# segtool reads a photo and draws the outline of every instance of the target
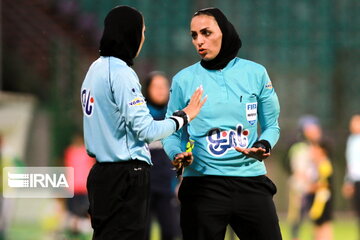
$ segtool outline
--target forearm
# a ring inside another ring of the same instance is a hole
[[[182,152],[181,145],[181,139],[178,133],[176,133],[167,137],[162,140],[163,147],[170,160],[174,159],[175,155]]]
[[[280,108],[279,104],[278,99],[275,93],[274,94],[261,102],[259,106],[259,117],[261,129],[261,134],[259,138],[259,140],[265,140],[269,142],[271,146],[271,148],[273,148],[277,142],[280,136],[280,128],[278,122],[278,120],[280,112]]]
[[[176,125],[174,120],[170,119],[164,119],[166,120],[158,121],[152,120],[147,124],[139,124],[141,127],[133,129],[139,134],[137,134],[140,141],[143,141],[149,143],[158,140],[162,139],[169,136],[176,131]]]
[[[264,130],[261,134],[259,138],[259,140],[265,140],[270,143],[272,149],[275,146],[280,136],[280,128],[277,126],[273,126]]]

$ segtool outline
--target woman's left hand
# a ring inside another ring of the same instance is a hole
[[[264,160],[270,156],[270,153],[266,153],[266,150],[262,148],[255,148],[257,147],[247,148],[235,147],[235,149],[239,152],[243,153],[245,155],[256,159],[261,161]]]

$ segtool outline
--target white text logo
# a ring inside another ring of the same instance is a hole
[[[74,169],[71,167],[5,167],[3,170],[3,196],[6,198],[71,198],[74,194],[73,190],[74,188]]]
[[[53,175],[47,174],[16,174],[8,173],[8,185],[9,187],[32,188],[40,187],[45,188],[49,187],[49,186],[57,188],[62,187],[69,187],[69,185],[66,179],[65,174],[60,174],[59,176],[56,174],[51,174]]]

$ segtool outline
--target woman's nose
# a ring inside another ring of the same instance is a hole
[[[204,43],[204,38],[200,36],[197,38],[197,44],[198,46],[202,46]]]

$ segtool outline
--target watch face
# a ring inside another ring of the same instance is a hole
[[[173,114],[173,116],[175,116],[183,118],[184,122],[184,125],[188,123],[188,117],[186,113],[184,111],[180,110],[179,111],[175,111]]]
[[[181,117],[187,114],[183,111],[181,110],[178,111],[174,112],[174,114],[172,115],[181,116]]]

